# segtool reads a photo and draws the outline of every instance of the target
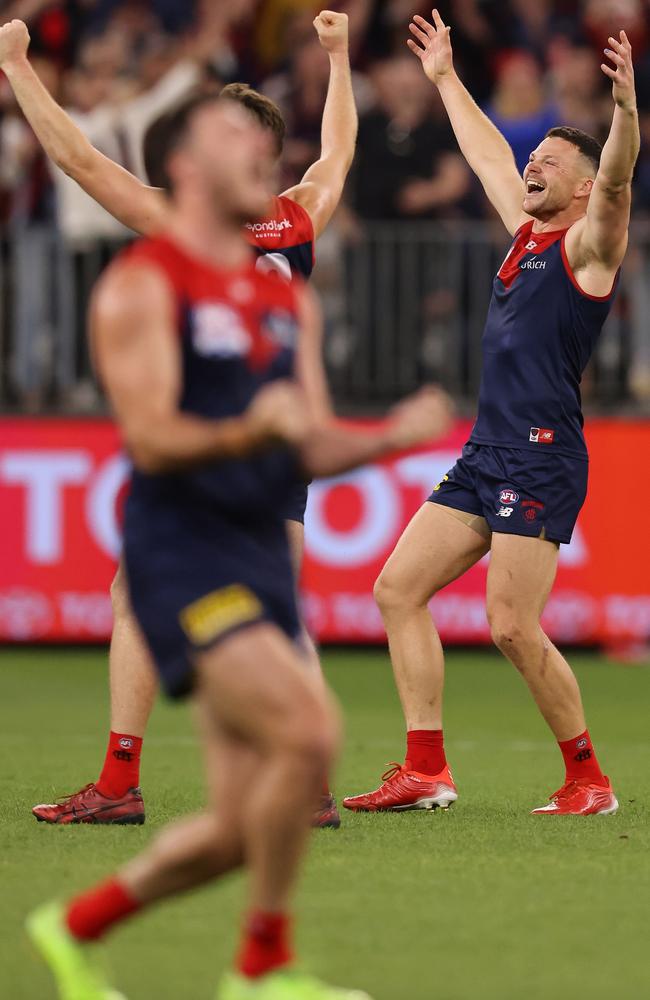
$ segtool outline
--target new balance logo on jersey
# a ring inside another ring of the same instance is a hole
[[[525,249],[531,251],[535,250],[537,248],[537,244],[534,240],[530,240],[525,246]]]
[[[535,427],[531,427],[529,433],[529,441],[533,443],[549,444],[553,442],[554,438],[554,430],[552,429]]]
[[[529,259],[521,262],[520,267],[521,270],[542,269],[546,269],[546,261],[539,259]]]

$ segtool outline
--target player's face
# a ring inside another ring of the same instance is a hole
[[[589,188],[589,178],[585,170],[585,161],[577,147],[558,137],[545,138],[531,154],[523,174],[525,189],[523,210],[534,218],[545,220],[570,207],[574,199],[585,195],[585,184]]]
[[[209,104],[197,112],[191,127],[187,151],[197,181],[219,208],[241,222],[264,216],[268,211],[273,192],[274,164],[274,150],[272,136],[258,124],[250,113],[233,102]]]

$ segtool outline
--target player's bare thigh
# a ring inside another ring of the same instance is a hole
[[[559,547],[557,543],[541,537],[531,537],[495,532],[492,537],[491,556],[487,579],[486,599],[488,618],[492,624],[502,627],[509,623],[531,627],[539,622],[553,585],[557,569]]]
[[[304,524],[298,521],[292,520],[285,520],[288,538],[292,565],[295,579],[299,582],[304,553],[305,535]]]
[[[338,737],[338,716],[331,696],[305,667],[297,648],[277,626],[263,622],[235,633],[214,647],[196,655],[198,697],[208,706],[214,719],[225,733],[260,753],[279,747],[300,744],[315,752],[330,757]]]
[[[460,576],[483,557],[490,550],[490,532],[484,519],[426,501],[409,523],[384,567],[377,582],[375,593],[380,605],[392,595],[418,605],[427,603],[432,595]]]

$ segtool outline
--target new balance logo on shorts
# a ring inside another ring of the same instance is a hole
[[[531,426],[529,434],[529,441],[534,443],[549,444],[553,442],[554,438],[554,430],[546,428],[532,427]]]

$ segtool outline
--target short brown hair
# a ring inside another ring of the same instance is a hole
[[[151,185],[170,193],[172,187],[166,166],[170,154],[184,138],[190,121],[195,111],[202,107],[223,99],[234,101],[242,105],[255,116],[261,126],[273,132],[276,141],[277,153],[281,155],[286,129],[285,123],[277,104],[244,83],[232,83],[223,88],[220,93],[194,93],[154,120],[145,133],[143,144],[143,155],[146,174]]]
[[[252,113],[263,127],[270,130],[275,137],[278,157],[281,154],[286,133],[286,125],[279,107],[269,98],[255,90],[245,83],[237,82],[226,85],[221,91],[220,97],[240,103]]]
[[[545,138],[551,138],[555,137],[560,138],[575,146],[586,159],[590,162],[596,175],[599,168],[602,149],[600,142],[595,138],[582,130],[571,126],[557,126],[548,131]]]
[[[171,153],[178,148],[185,137],[191,120],[196,111],[217,101],[219,95],[211,94],[194,93],[180,102],[175,107],[161,115],[151,123],[145,134],[143,144],[143,154],[145,169],[149,182],[153,187],[162,188],[168,195],[172,190],[172,184],[167,168],[167,164]]]

